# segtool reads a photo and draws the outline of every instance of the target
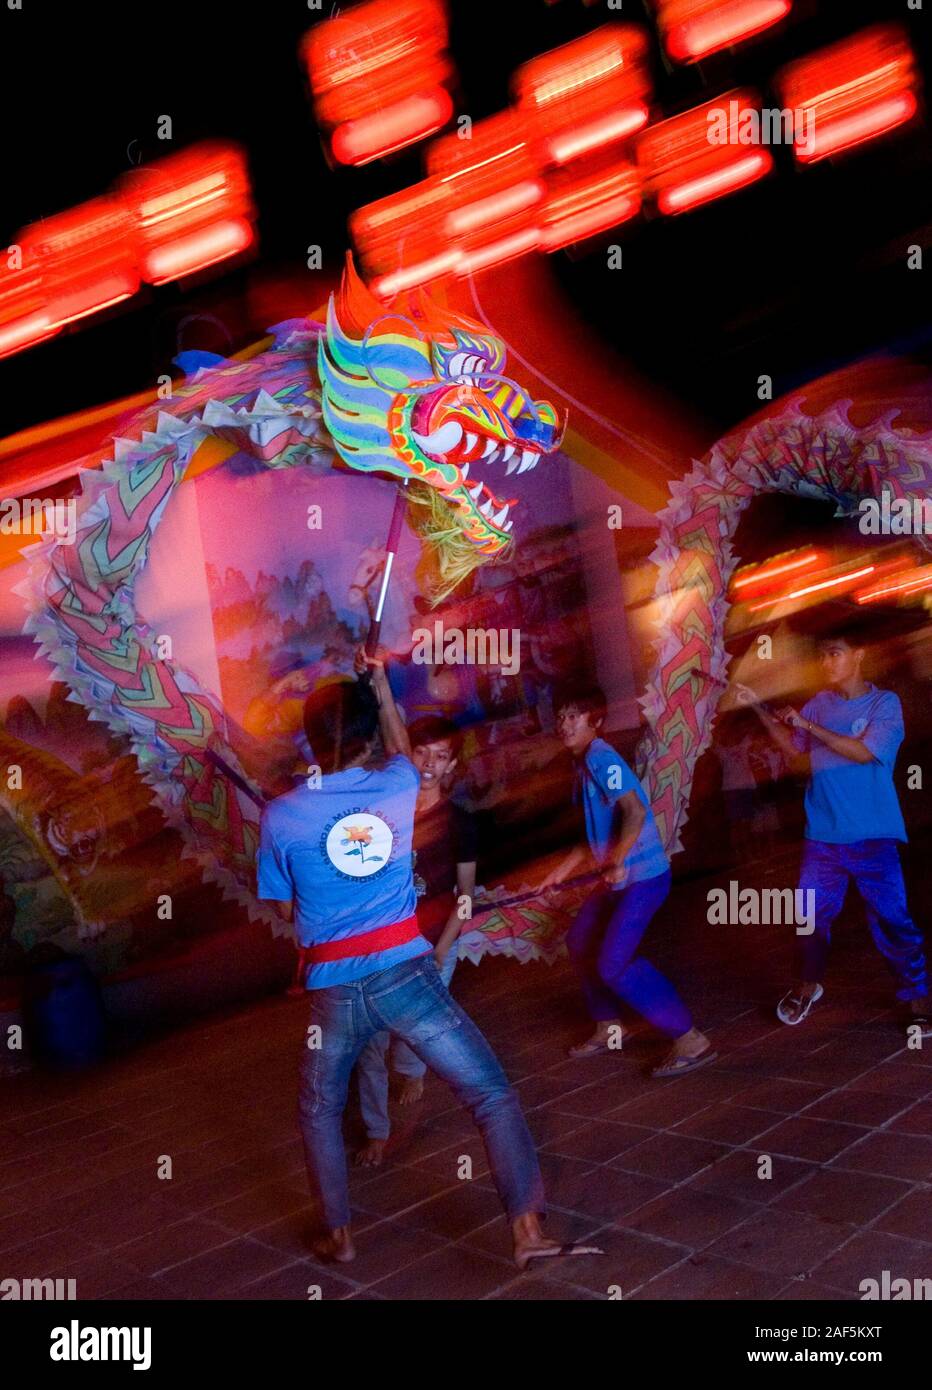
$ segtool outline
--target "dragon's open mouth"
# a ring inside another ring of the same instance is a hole
[[[420,450],[435,463],[456,466],[459,474],[453,490],[460,486],[468,493],[473,505],[494,528],[509,533],[514,523],[507,517],[511,507],[517,505],[518,498],[502,499],[487,482],[470,471],[473,465],[504,467],[504,476],[523,473],[536,465],[542,450],[528,446],[517,438],[510,440],[477,432],[454,420],[449,420],[432,434],[423,435],[414,430],[413,437]]]

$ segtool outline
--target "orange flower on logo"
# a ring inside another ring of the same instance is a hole
[[[364,826],[345,826],[345,832],[346,840],[352,843],[371,844],[372,838],[371,828]]]

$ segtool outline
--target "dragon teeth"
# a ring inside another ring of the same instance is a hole
[[[421,449],[425,452],[437,456],[447,453],[458,444],[463,434],[462,427],[454,421],[449,421],[435,432],[426,436],[413,432],[413,436]]]
[[[480,511],[488,520],[492,521],[492,513],[493,505],[491,500],[478,507]]]
[[[519,461],[517,457],[509,461],[506,471],[506,475],[509,475],[515,471],[518,467]]]
[[[513,445],[509,444],[505,446],[503,453],[503,460],[507,461],[515,451],[515,446]]]
[[[508,516],[509,506],[507,503],[498,513],[491,518],[492,525],[501,529]]]
[[[482,492],[483,485],[480,481],[472,488],[467,489],[474,501],[476,501]]]
[[[490,459],[495,452],[497,446],[495,440],[491,438],[487,440],[482,456],[483,459]]]
[[[464,481],[468,476],[470,465],[468,462],[464,462],[460,467],[461,476]]]
[[[508,532],[512,531],[513,524],[513,520],[509,519],[504,525],[502,529]]]
[[[522,453],[522,460],[518,471],[520,474],[536,465],[537,455],[535,451],[525,449]]]
[[[475,434],[467,432],[465,436],[465,449],[467,453],[472,451],[479,437]]]

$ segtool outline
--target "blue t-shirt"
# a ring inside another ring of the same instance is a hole
[[[851,700],[832,690],[821,691],[801,709],[803,718],[838,734],[859,738],[875,757],[871,763],[857,763],[833,751],[804,729],[793,729],[794,745],[810,755],[811,773],[805,796],[806,839],[845,845],[868,839],[889,838],[904,841],[908,838],[893,779],[896,756],[905,734],[900,699],[893,693],[871,685],[865,694]]]
[[[647,815],[641,830],[625,861],[629,874],[621,887],[658,876],[669,870],[669,862],[661,840],[646,792],[630,767],[612,746],[598,737],[589,746],[583,758],[577,761],[573,795],[574,803],[583,805],[587,836],[592,853],[600,867],[606,863],[616,838],[616,803],[629,792],[633,791],[646,809]]]
[[[302,946],[338,941],[405,920],[416,913],[416,899],[412,867],[413,820],[420,778],[411,760],[397,755],[378,768],[353,768],[322,777],[320,787],[309,787],[306,782],[270,803],[263,813],[257,862],[259,899],[294,900],[296,932]],[[428,952],[431,945],[421,936],[378,953],[363,954],[310,965],[305,987],[314,989],[353,982]]]

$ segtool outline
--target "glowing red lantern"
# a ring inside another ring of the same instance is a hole
[[[645,32],[631,25],[606,24],[590,34],[527,62],[515,72],[513,88],[519,109],[526,115],[541,147],[541,162],[559,165],[630,138],[648,122],[648,105],[651,86],[647,65],[648,41]]]
[[[304,37],[302,48],[319,120],[331,133],[330,146],[335,160],[346,165],[361,165],[433,134],[449,121],[453,104],[447,88],[454,70],[445,53],[448,41],[446,12],[441,0],[369,0],[349,11],[323,22]]]
[[[143,280],[156,285],[185,276],[243,252],[255,242],[249,175],[244,155],[236,146],[209,142],[135,170],[122,179],[122,191],[134,218],[140,270]]]
[[[801,131],[794,143],[794,153],[800,162],[811,163],[870,140],[908,121],[917,111],[918,76],[913,53],[903,31],[896,25],[876,27],[787,66],[778,76],[777,85],[783,104],[799,115]]]
[[[648,128],[639,139],[637,153],[646,191],[654,195],[660,212],[671,215],[681,213],[735,191],[765,176],[774,165],[770,154],[758,144],[762,127],[758,97],[751,91],[732,91],[710,102]]]
[[[444,223],[453,203],[448,186],[436,179],[427,179],[412,187],[368,205],[354,213],[349,220],[350,230],[374,293],[383,299],[452,272],[459,256],[458,246],[444,232]]]
[[[717,51],[748,39],[777,23],[789,13],[793,0],[656,0],[659,24],[666,49],[670,56],[680,62],[693,62]]]
[[[133,237],[132,218],[124,203],[116,197],[100,197],[27,228],[20,237],[25,259],[38,269],[48,313],[53,324],[63,325],[104,309],[129,297],[138,291],[140,280]]]
[[[13,354],[51,337],[60,331],[61,325],[54,321],[50,312],[37,258],[29,258],[19,269],[11,269],[5,264],[0,264],[0,358]]]
[[[621,224],[637,214],[641,206],[641,179],[637,167],[629,161],[616,160],[584,173],[574,170],[561,171],[547,178],[548,195],[540,214],[540,245],[543,250],[552,251]]]

